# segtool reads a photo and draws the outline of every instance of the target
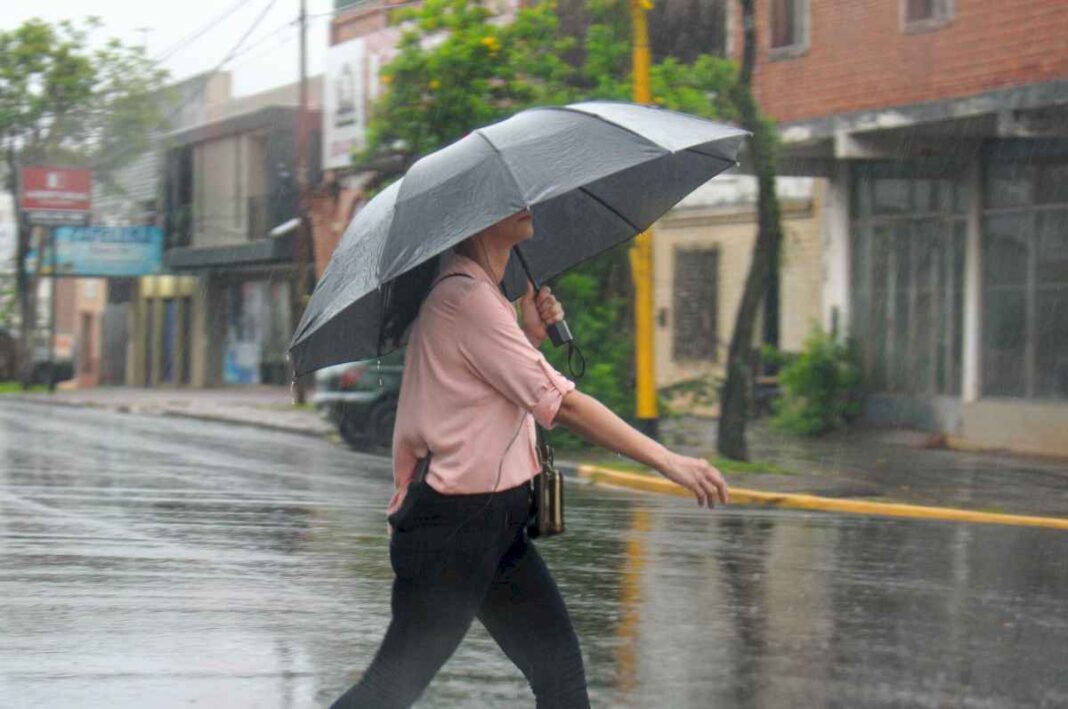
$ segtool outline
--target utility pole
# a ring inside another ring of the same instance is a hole
[[[659,422],[655,372],[653,315],[654,305],[653,288],[653,232],[651,227],[636,238],[629,252],[635,298],[636,417],[639,429],[654,439],[659,437]],[[629,0],[633,32],[633,55],[634,99],[637,104],[651,104],[650,77],[651,60],[646,13],[652,6],[650,0]]]
[[[299,31],[299,105],[297,119],[297,174],[298,196],[298,217],[300,222],[296,237],[296,297],[291,300],[297,304],[294,313],[294,325],[298,322],[305,306],[307,286],[307,260],[310,224],[307,213],[308,199],[308,162],[307,79],[307,68],[306,33],[307,21],[306,0],[300,0]],[[306,390],[303,382],[299,381],[293,371],[294,393],[294,404],[303,405],[306,400]]]

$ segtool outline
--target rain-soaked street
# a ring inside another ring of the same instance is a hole
[[[325,705],[355,679],[370,660],[387,622],[390,577],[383,510],[391,488],[388,463],[319,440],[234,426],[6,402],[0,410],[0,705],[7,707],[312,707]],[[1049,530],[731,508],[709,513],[680,498],[635,494],[571,485],[566,536],[539,545],[554,570],[578,627],[595,707],[1064,706],[1068,703],[1068,533]],[[476,626],[431,686],[420,707],[534,705],[524,681],[482,628]]]

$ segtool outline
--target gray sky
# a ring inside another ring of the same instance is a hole
[[[100,17],[105,24],[95,35],[100,42],[113,36],[128,43],[145,44],[150,57],[157,58],[208,26],[207,32],[176,51],[161,63],[177,80],[212,68],[226,56],[265,8],[270,7],[259,24],[243,45],[238,56],[223,68],[232,72],[234,95],[243,95],[296,81],[298,77],[298,30],[294,23],[299,13],[299,0],[229,0],[174,0],[168,3],[126,0],[39,0],[35,2],[8,3],[0,15],[0,28],[12,29],[33,16],[52,22],[65,19],[79,20],[91,14]],[[333,6],[332,0],[307,0],[308,15],[323,15],[309,18],[308,41],[308,73],[314,75],[323,72],[329,19]],[[217,19],[232,8],[226,19]]]

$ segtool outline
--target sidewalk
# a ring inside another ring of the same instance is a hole
[[[133,414],[180,417],[219,422],[234,423],[312,436],[326,436],[335,432],[333,426],[319,416],[311,407],[299,408],[294,405],[289,388],[280,386],[242,386],[211,389],[181,389],[106,387],[90,389],[58,391],[53,394],[39,393],[5,395],[13,399],[46,404],[95,408]]]
[[[908,503],[1000,513],[1068,517],[1068,461],[989,452],[968,452],[927,448],[930,439],[926,433],[901,430],[860,428],[815,439],[799,439],[771,431],[762,420],[750,425],[750,453],[754,462],[773,464],[780,472],[731,472],[726,475],[732,486],[767,493],[798,493],[830,498]],[[335,434],[334,428],[311,408],[294,407],[289,387],[257,386],[210,389],[143,389],[122,387],[6,395],[9,399],[48,404],[97,408],[133,414],[181,417],[246,425],[326,438]],[[716,421],[688,417],[661,422],[665,444],[680,452],[715,459]],[[580,455],[563,453],[560,468],[574,476],[582,464],[635,470],[622,459],[595,453]]]

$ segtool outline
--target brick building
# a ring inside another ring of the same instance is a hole
[[[867,414],[877,421],[925,427],[979,445],[1045,453],[1068,454],[1068,280],[1068,4],[1058,0],[1006,3],[995,0],[777,0],[756,3],[759,49],[754,88],[764,110],[778,121],[784,144],[782,173],[825,178],[823,312],[825,325],[837,318],[860,343],[872,396]],[[741,25],[736,5],[731,26],[734,55],[741,51]]]

